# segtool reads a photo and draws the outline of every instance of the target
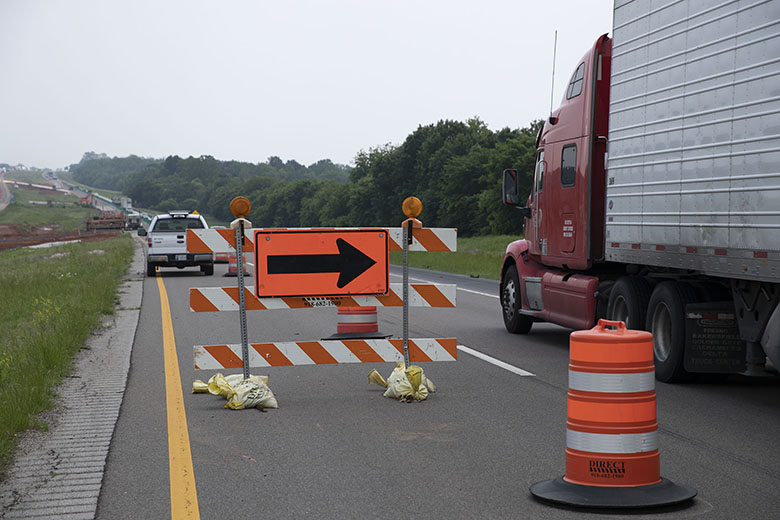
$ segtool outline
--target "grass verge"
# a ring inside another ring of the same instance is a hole
[[[0,252],[0,370],[0,471],[6,468],[10,456],[16,445],[15,434],[27,429],[46,426],[36,423],[35,415],[50,407],[54,387],[71,372],[73,355],[83,347],[92,330],[99,326],[101,315],[112,314],[117,298],[117,286],[127,270],[133,254],[132,238],[127,234],[106,241],[73,244],[47,249],[18,249]]]
[[[5,173],[5,180],[13,180],[28,183],[47,185],[51,185],[52,183],[43,177],[40,171],[12,170]]]
[[[495,235],[479,237],[458,238],[457,251],[452,253],[442,252],[409,252],[409,266],[451,273],[455,273],[496,280],[500,278],[501,265],[506,247],[509,243],[521,237],[511,235]],[[402,252],[390,252],[390,263],[398,265],[402,265]]]
[[[11,188],[14,199],[4,211],[0,212],[0,224],[15,224],[25,231],[30,231],[32,227],[36,227],[48,225],[52,226],[56,223],[56,231],[70,231],[82,228],[85,220],[88,216],[97,213],[96,209],[78,205],[80,199],[73,195],[53,193],[43,193],[21,188],[17,189]],[[34,205],[29,201],[50,201],[58,203],[76,204],[77,205],[60,206]]]

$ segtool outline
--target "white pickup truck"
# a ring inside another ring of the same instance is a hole
[[[186,242],[186,229],[208,229],[208,225],[203,217],[196,212],[180,211],[171,211],[155,216],[151,221],[148,231],[142,228],[138,230],[138,235],[147,237],[147,257],[146,264],[148,276],[155,276],[156,267],[174,267],[179,268],[199,266],[201,271],[206,275],[213,275],[214,269],[214,257],[213,253],[197,254],[187,253]]]

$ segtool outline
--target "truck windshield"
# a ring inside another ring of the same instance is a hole
[[[156,232],[164,232],[168,231],[175,232],[185,231],[187,229],[204,229],[203,222],[199,219],[189,218],[180,218],[178,219],[169,219],[159,220],[153,230]]]

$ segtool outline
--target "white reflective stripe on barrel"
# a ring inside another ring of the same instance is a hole
[[[338,316],[338,323],[372,323],[377,322],[377,314],[346,314],[340,313]]]
[[[569,388],[574,390],[594,392],[613,393],[623,393],[644,392],[654,390],[654,382],[655,380],[653,371],[638,373],[623,373],[617,374],[582,372],[569,369]]]
[[[634,434],[600,434],[583,432],[567,429],[567,448],[588,452],[603,453],[621,453],[619,454],[646,452],[658,449],[658,430],[650,432]]]

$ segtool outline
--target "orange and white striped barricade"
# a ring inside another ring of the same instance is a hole
[[[366,330],[354,331],[361,335],[375,332],[377,307],[403,307],[403,283],[385,284],[387,292],[379,294],[363,293],[332,296],[285,296],[281,293],[273,293],[272,297],[258,297],[251,288],[245,287],[241,295],[238,287],[218,287],[194,288],[190,290],[190,310],[195,312],[241,311],[243,304],[243,310],[292,309],[333,307],[353,309],[338,327],[347,329],[358,320]],[[395,362],[404,360],[403,340],[387,339],[383,337],[366,339],[344,338],[300,342],[251,343],[247,363],[251,367],[284,366],[302,364],[322,364],[368,362]],[[388,240],[384,252],[402,249],[403,227],[368,230],[357,228],[296,228],[265,230],[257,228],[245,229],[243,250],[256,250],[254,241],[257,236],[276,237],[284,233],[319,232],[329,233],[348,232],[379,232]],[[450,284],[408,283],[406,306],[455,308],[457,286]],[[195,369],[209,369],[244,368],[243,345],[194,346]],[[205,252],[235,251],[235,229],[205,229],[201,230],[187,230],[187,252]],[[455,338],[410,339],[411,361],[418,362],[441,361],[453,361],[457,359],[457,347]],[[407,250],[416,251],[456,251],[457,230],[452,228],[424,228],[414,230],[414,240]],[[344,330],[345,335],[354,332]]]
[[[332,340],[283,342],[249,343],[249,368],[261,368],[286,366],[381,362],[394,362],[403,361],[403,339],[370,339],[366,340]],[[243,368],[241,344],[194,346],[194,366],[195,370],[206,369],[218,370]],[[457,341],[453,338],[438,339],[425,338],[410,340],[410,358],[414,362],[457,361]]]
[[[626,329],[624,322],[599,320],[597,326],[590,330],[572,332],[570,339],[570,350],[566,460],[566,471],[563,477],[534,484],[530,489],[533,496],[544,501],[571,506],[599,508],[641,508],[678,504],[692,499],[697,493],[693,488],[676,484],[660,477],[660,466],[654,381],[653,337],[649,332]]]
[[[235,250],[235,229],[213,229],[188,229],[186,242],[188,253],[204,253],[231,252]],[[457,251],[457,230],[453,228],[421,228],[414,231],[413,243],[409,247],[409,251],[452,252]],[[387,228],[389,236],[388,251],[402,251],[403,227]],[[254,235],[258,228],[250,228],[245,230],[245,250],[254,250]],[[355,230],[361,228],[289,228],[296,230],[307,230],[314,231],[325,230],[346,231]]]
[[[391,335],[378,332],[378,318],[376,312],[372,313],[364,309],[355,310],[349,309],[347,305],[339,305],[337,312],[338,317],[337,330],[329,339],[372,338],[385,338]],[[457,250],[457,230],[453,228],[421,228],[415,230],[412,243],[408,245],[408,251],[453,252]],[[235,229],[204,229],[202,230],[188,230],[187,240],[188,252],[201,252],[234,251]],[[403,227],[388,228],[388,250],[393,251],[403,251]],[[296,231],[353,231],[361,228],[289,228]],[[255,227],[245,230],[246,247],[250,249],[254,247]],[[235,275],[235,267],[232,272],[229,266],[228,275]]]
[[[384,295],[368,296],[310,297],[257,298],[251,288],[245,288],[245,304],[247,310],[291,309],[342,307],[402,307],[402,288],[400,283],[390,283],[388,293]],[[190,311],[198,312],[239,311],[239,295],[237,287],[204,287],[206,288],[190,288]],[[450,284],[410,283],[409,288],[409,305],[415,307],[454,308],[456,304],[457,285]]]

